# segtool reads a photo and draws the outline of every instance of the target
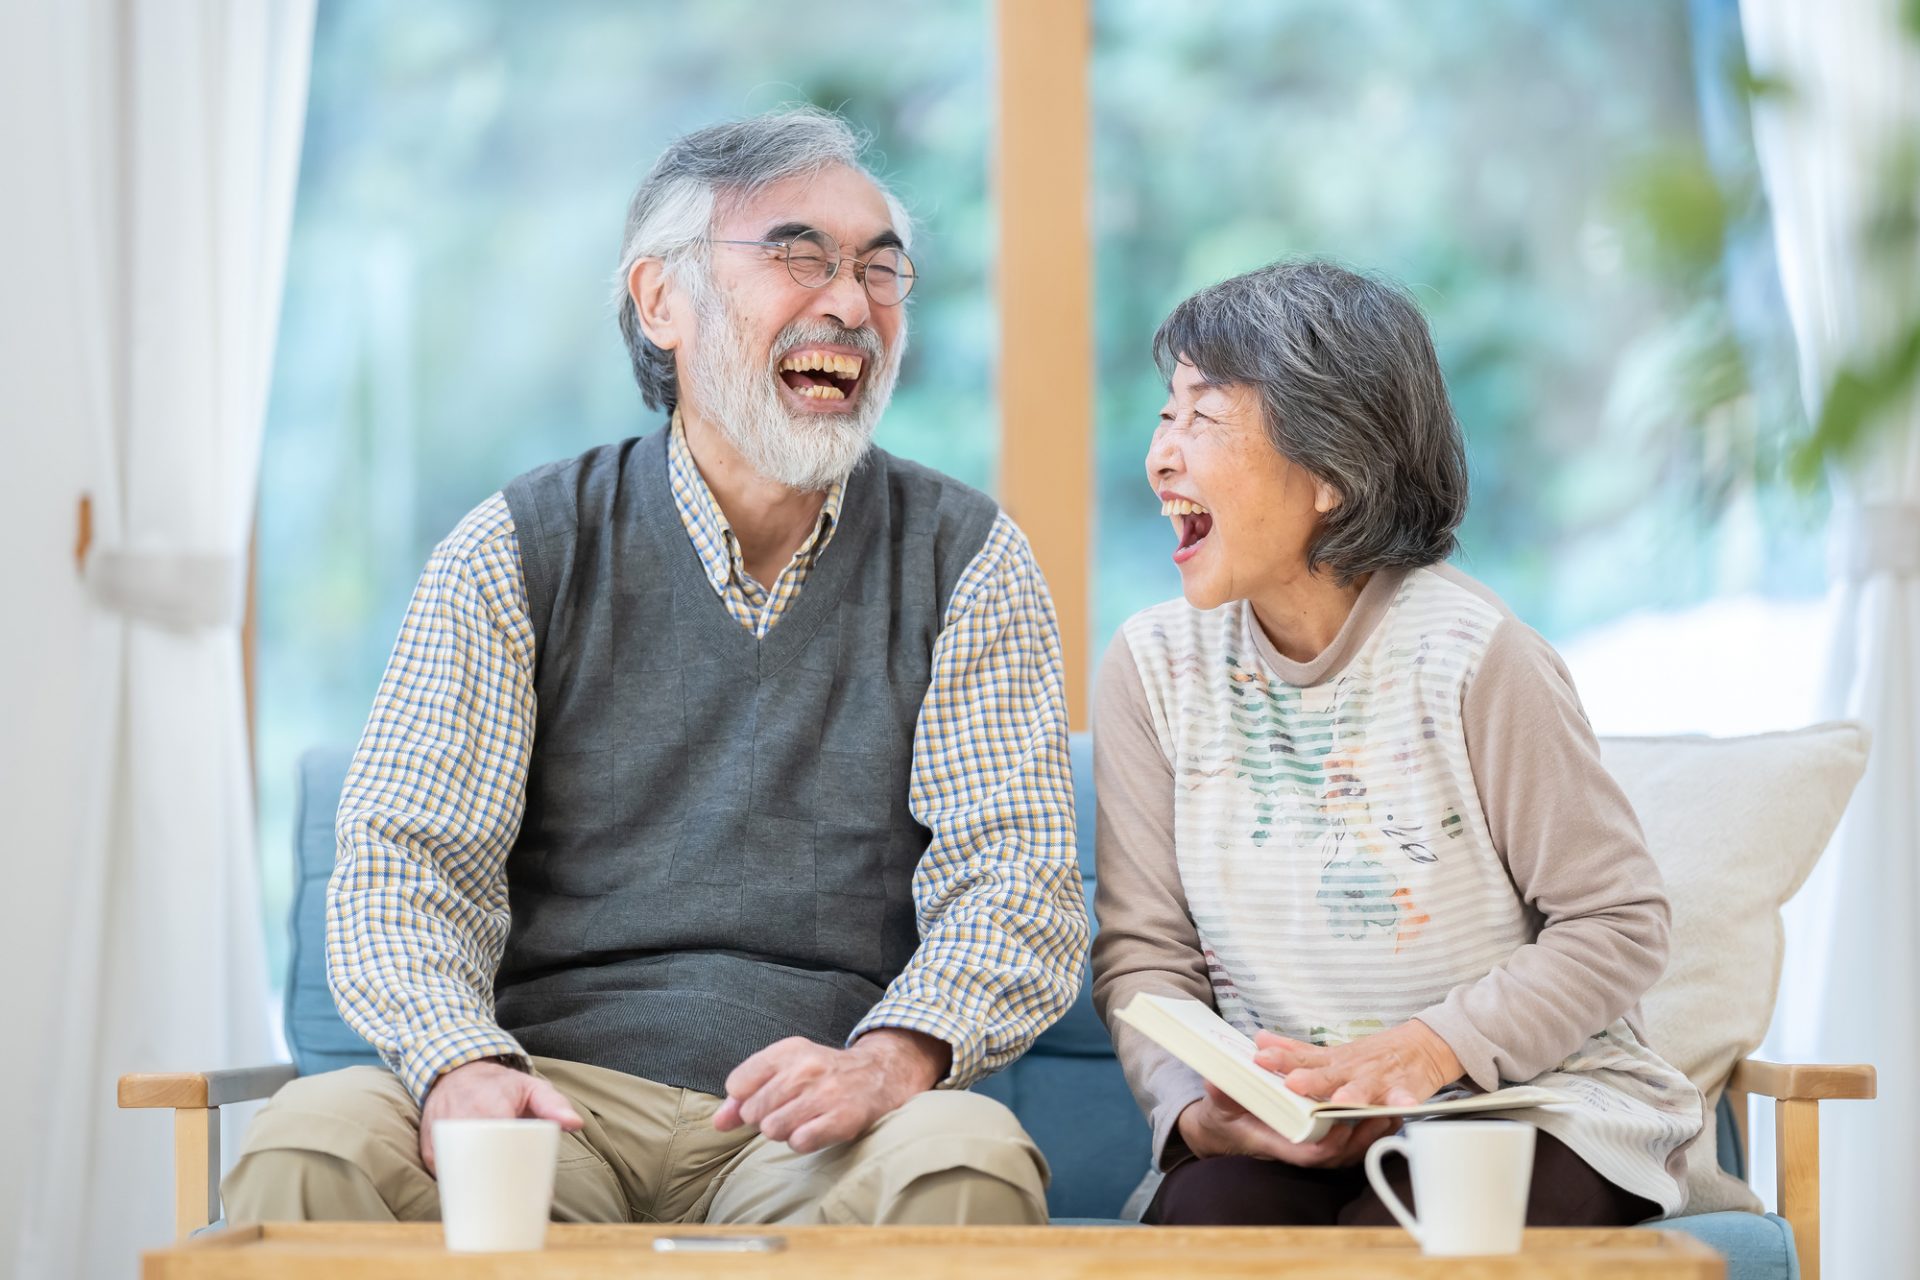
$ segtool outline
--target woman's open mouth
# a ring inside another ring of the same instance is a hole
[[[823,348],[799,348],[781,357],[776,365],[776,376],[784,388],[812,410],[839,410],[857,398],[866,366],[866,359],[860,355]]]
[[[1181,564],[1196,555],[1213,528],[1213,515],[1199,504],[1185,498],[1171,497],[1162,500],[1162,515],[1171,518],[1179,541],[1173,557],[1176,564]]]

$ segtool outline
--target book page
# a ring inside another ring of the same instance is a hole
[[[1412,1117],[1520,1109],[1573,1102],[1565,1093],[1531,1086],[1516,1086],[1489,1093],[1454,1093],[1410,1106],[1336,1104],[1304,1097],[1287,1089],[1280,1076],[1257,1064],[1255,1043],[1205,1005],[1192,999],[1141,994],[1116,1015],[1161,1045],[1282,1135],[1296,1141],[1311,1141],[1323,1135],[1333,1122],[1379,1116]]]
[[[1283,1136],[1296,1141],[1306,1140],[1318,1127],[1312,1113],[1317,1104],[1288,1090],[1278,1076],[1257,1064],[1254,1042],[1218,1016],[1211,1008],[1192,999],[1141,994],[1115,1015],[1122,1021],[1134,1027],[1197,1071],[1200,1075]]]
[[[1341,1119],[1389,1116],[1413,1117],[1504,1110],[1514,1110],[1573,1103],[1576,1099],[1560,1091],[1530,1086],[1512,1086],[1490,1093],[1474,1093],[1451,1097],[1430,1099],[1422,1103],[1400,1107],[1384,1105],[1356,1106],[1326,1103],[1311,1104],[1320,1115],[1332,1119]]]

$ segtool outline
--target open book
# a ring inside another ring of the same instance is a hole
[[[1573,1102],[1565,1093],[1530,1086],[1512,1087],[1489,1093],[1462,1095],[1405,1107],[1338,1104],[1305,1098],[1289,1090],[1278,1075],[1256,1064],[1256,1044],[1204,1004],[1190,998],[1140,994],[1115,1015],[1179,1058],[1240,1105],[1288,1140],[1301,1143],[1319,1140],[1338,1121],[1380,1116],[1406,1117],[1520,1109]]]

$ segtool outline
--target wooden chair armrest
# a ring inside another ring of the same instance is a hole
[[[1802,1280],[1820,1280],[1819,1104],[1821,1100],[1872,1099],[1877,1091],[1876,1068],[1867,1065],[1780,1064],[1749,1058],[1736,1065],[1727,1086],[1743,1152],[1745,1148],[1746,1096],[1757,1094],[1775,1099],[1775,1157],[1778,1213],[1791,1224]]]
[[[125,1109],[152,1108],[216,1108],[227,1104],[266,1098],[296,1077],[296,1069],[291,1063],[277,1063],[260,1066],[191,1073],[144,1073],[123,1075],[118,1082],[118,1107]]]
[[[296,1068],[287,1062],[260,1066],[192,1073],[145,1073],[124,1075],[118,1080],[117,1103],[122,1109],[171,1109],[174,1113],[175,1232],[182,1240],[219,1217],[220,1109],[224,1105],[266,1098],[297,1076]]]
[[[1869,1065],[1781,1064],[1747,1058],[1735,1066],[1729,1085],[1733,1091],[1760,1095],[1780,1100],[1871,1099],[1877,1095],[1877,1076],[1875,1068]]]

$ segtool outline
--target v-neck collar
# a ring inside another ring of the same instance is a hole
[[[835,554],[821,556],[812,567],[806,584],[775,626],[759,638],[739,623],[713,588],[707,569],[679,517],[668,474],[668,426],[639,444],[641,501],[656,553],[671,570],[677,614],[691,626],[691,636],[703,651],[730,655],[741,661],[754,663],[759,674],[770,674],[787,664],[805,648],[826,618],[837,608],[875,532],[885,504],[876,496],[884,486],[886,454],[872,448],[845,483],[844,498],[833,538]]]

